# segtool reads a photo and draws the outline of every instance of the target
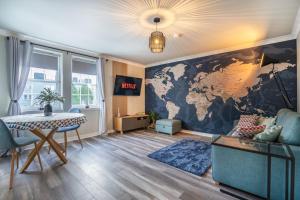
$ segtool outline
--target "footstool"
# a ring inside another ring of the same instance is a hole
[[[181,120],[167,119],[156,120],[156,124],[155,128],[156,132],[169,134],[171,135],[175,133],[180,131],[181,129]]]

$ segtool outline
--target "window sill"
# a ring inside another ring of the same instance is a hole
[[[76,105],[72,106],[72,108],[78,108],[82,110],[83,111],[99,111],[100,109],[100,108],[96,106],[92,106],[88,108],[87,108],[84,106],[74,106]]]

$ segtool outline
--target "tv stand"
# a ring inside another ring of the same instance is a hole
[[[149,124],[149,116],[147,115],[126,115],[128,116],[119,117],[115,117],[114,120],[114,129],[122,134],[125,132],[123,131],[128,131],[143,128],[147,128]]]

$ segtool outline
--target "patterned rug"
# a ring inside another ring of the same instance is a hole
[[[190,139],[184,139],[171,145],[163,148],[148,155],[151,158],[167,164],[196,175],[202,175],[208,170],[211,165],[211,144],[201,141],[194,140]]]

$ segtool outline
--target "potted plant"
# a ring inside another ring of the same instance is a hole
[[[153,111],[151,111],[149,112],[150,126],[148,127],[152,128],[156,127],[155,126],[156,121],[159,119],[159,114]]]
[[[35,98],[36,102],[42,106],[44,106],[44,115],[47,116],[51,116],[52,114],[52,107],[51,103],[58,102],[64,103],[64,98],[57,93],[53,91],[49,88],[45,88],[41,91],[40,95]]]

